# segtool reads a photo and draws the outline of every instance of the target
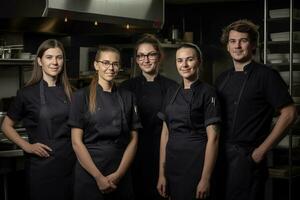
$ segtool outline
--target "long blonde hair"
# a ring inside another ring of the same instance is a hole
[[[98,73],[95,73],[95,74],[92,79],[89,88],[89,109],[90,113],[94,113],[96,109],[96,90],[98,83]],[[116,48],[109,46],[99,46],[95,57],[95,61],[97,61],[100,59],[101,55],[101,53],[106,52],[113,52],[119,55],[119,60],[120,58],[120,52]]]
[[[36,54],[37,55],[34,61],[32,74],[29,80],[25,85],[26,86],[34,85],[42,80],[43,75],[42,71],[42,67],[38,64],[38,58],[40,58],[41,59],[45,52],[47,50],[51,48],[58,48],[62,51],[63,55],[63,66],[62,70],[58,75],[57,82],[61,83],[63,85],[65,93],[67,96],[69,100],[71,100],[72,88],[72,87],[67,76],[66,67],[66,57],[64,48],[61,42],[58,41],[54,39],[48,39],[43,42],[39,47]]]

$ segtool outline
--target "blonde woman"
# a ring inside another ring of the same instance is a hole
[[[83,89],[75,93],[71,108],[69,124],[72,128],[72,144],[78,160],[75,170],[75,180],[74,199],[77,200],[87,199],[92,200],[110,200],[114,199],[119,200],[132,200],[133,194],[130,177],[128,173],[128,170],[136,152],[138,137],[136,129],[140,127],[134,100],[133,95],[128,91],[117,88],[114,83],[114,79],[118,73],[120,66],[120,52],[113,47],[103,46],[98,49],[94,62],[96,73],[89,87]]]

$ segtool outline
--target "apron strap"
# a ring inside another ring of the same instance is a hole
[[[179,91],[181,88],[181,86],[179,86],[175,92],[173,96],[170,101],[170,104],[174,104],[172,103],[174,102],[177,95],[178,95]]]
[[[40,82],[39,87],[40,85],[40,97],[41,103],[40,116],[40,120],[41,118],[46,122],[42,125],[44,125],[47,133],[46,134],[47,138],[45,139],[52,139],[52,126],[50,118],[50,115],[48,107],[46,103],[45,92],[43,80],[43,78]]]

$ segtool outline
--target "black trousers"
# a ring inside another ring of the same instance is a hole
[[[251,155],[254,149],[249,147],[244,147],[237,145],[231,144],[220,147],[219,157],[217,162],[215,176],[214,176],[212,192],[212,198],[215,200],[264,200],[265,184],[268,176],[268,172],[266,160],[264,160],[259,163],[255,163],[252,158]]]

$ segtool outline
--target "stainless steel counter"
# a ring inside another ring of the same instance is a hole
[[[19,157],[24,155],[24,153],[22,149],[17,149],[15,150],[10,150],[0,151],[0,158],[4,157],[8,158],[6,157]]]

